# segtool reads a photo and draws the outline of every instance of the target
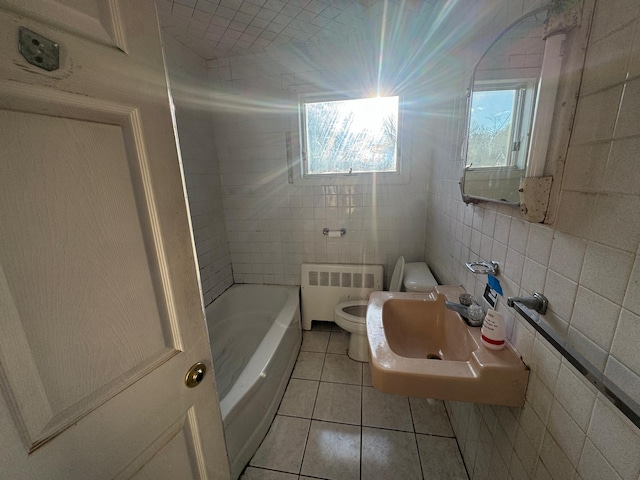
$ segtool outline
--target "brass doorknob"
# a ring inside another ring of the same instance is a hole
[[[188,388],[192,388],[200,384],[205,375],[206,371],[206,367],[203,363],[199,362],[193,365],[187,372],[185,376],[185,383]]]

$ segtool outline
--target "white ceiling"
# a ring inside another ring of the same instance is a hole
[[[335,38],[341,35],[347,35],[370,18],[381,17],[385,0],[156,0],[162,30],[207,60],[238,54],[259,51],[267,47],[324,38]],[[416,10],[424,0],[387,0],[409,10]],[[426,1],[433,4],[433,0]]]

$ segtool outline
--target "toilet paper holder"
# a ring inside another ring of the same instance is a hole
[[[322,231],[323,235],[331,237],[341,237],[345,235],[346,235],[346,228],[341,228],[338,230],[329,230],[331,229],[325,227]]]

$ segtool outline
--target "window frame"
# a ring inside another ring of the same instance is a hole
[[[409,183],[409,172],[402,159],[403,123],[403,96],[398,93],[389,92],[379,96],[384,97],[398,97],[398,115],[396,137],[396,171],[378,172],[309,173],[306,136],[307,128],[305,110],[305,104],[312,103],[366,99],[375,97],[356,91],[339,91],[335,92],[323,92],[299,93],[297,97],[297,117],[298,141],[296,146],[299,150],[300,167],[298,171],[299,177],[298,182],[317,184],[338,183],[354,183],[371,182],[374,176],[377,182],[388,183]]]

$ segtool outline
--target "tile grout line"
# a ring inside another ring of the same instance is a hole
[[[359,471],[359,476],[360,480],[364,480],[362,477],[362,473],[363,467],[362,469],[363,449],[363,423],[364,401],[364,370],[361,365],[361,379],[360,392],[361,396],[360,413],[360,448]]]
[[[455,439],[459,454],[468,479],[471,479],[471,477],[468,470],[466,462],[464,460],[463,452],[462,452],[456,433],[453,429],[453,424],[451,423],[451,419],[449,413],[449,412],[445,404],[445,406],[444,410],[448,420],[452,427],[453,434],[453,438]]]
[[[298,473],[298,477],[302,475],[302,470],[309,440],[311,428],[313,420],[313,415],[317,402],[320,386],[322,375],[324,368],[326,360],[326,350],[325,350],[322,364],[322,368],[320,370],[320,377],[318,381],[318,388],[315,395],[313,407],[311,411],[311,417],[309,420],[309,428],[308,430],[300,466]],[[328,348],[328,341],[327,346]]]
[[[408,402],[412,425],[413,431],[414,441],[416,449],[418,456],[418,462],[421,476],[424,480],[424,471],[422,465],[420,450],[417,438],[414,415],[413,414],[413,409],[409,397],[406,397]]]
[[[318,405],[320,387],[322,383],[338,385],[360,386],[359,390],[361,396],[359,416],[359,425],[350,423],[328,420],[315,420],[331,424],[349,426],[351,427],[360,426],[359,472],[358,479],[364,480],[363,475],[364,427],[364,394],[365,388],[364,379],[365,371],[363,362],[357,362],[360,367],[359,371],[360,375],[359,384],[355,383],[345,383],[332,381],[328,382],[322,380],[322,376],[327,359],[329,354],[328,350],[332,332],[331,332],[324,352],[311,352],[314,353],[323,354],[323,358],[320,370],[320,376],[318,380],[295,378],[298,380],[317,382],[318,386],[313,400],[313,404],[309,418],[303,416],[288,414],[275,413],[281,417],[296,418],[309,420],[309,425],[306,438],[300,467],[297,475],[302,476],[302,469],[310,440],[310,427],[314,420],[315,409]],[[385,427],[369,427],[374,430],[407,433],[412,433],[414,438],[414,444],[418,453],[417,458],[419,465],[421,478],[424,478],[424,468],[421,461],[421,454],[417,438],[417,432],[414,408],[411,403],[410,399],[407,395],[405,398],[408,404],[411,422],[411,431]],[[425,436],[440,438],[451,438],[450,436],[427,433]],[[451,420],[448,409],[444,408],[447,420],[451,426]],[[254,467],[268,471],[282,472],[282,471],[270,468]],[[459,454],[461,455],[460,445],[453,431]],[[466,477],[470,479],[466,464],[463,460]],[[289,383],[296,377],[290,376],[287,387],[288,389]],[[305,350],[300,349],[300,352],[310,352]],[[348,361],[353,361],[350,357]],[[333,354],[336,355],[345,355],[343,354]]]

